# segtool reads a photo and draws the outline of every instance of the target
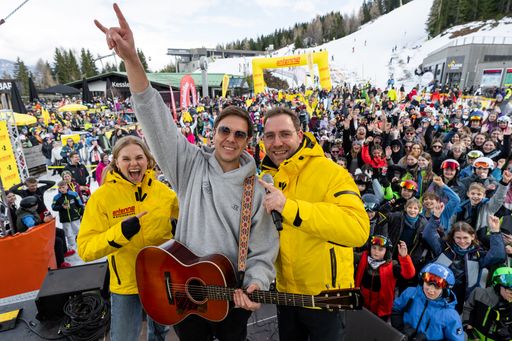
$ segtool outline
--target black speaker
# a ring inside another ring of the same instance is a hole
[[[70,297],[86,292],[93,291],[99,291],[104,298],[108,300],[109,292],[108,264],[105,260],[104,262],[92,263],[53,270],[49,270],[39,291],[35,301],[38,312],[36,316],[39,321],[58,319],[64,315],[63,311],[63,307]]]

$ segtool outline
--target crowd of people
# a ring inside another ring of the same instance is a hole
[[[423,89],[380,89],[370,84],[355,86],[341,85],[329,90],[312,89],[272,90],[252,97],[202,98],[198,104],[181,112],[176,122],[158,92],[151,87],[137,54],[132,33],[118,6],[114,7],[120,26],[108,28],[97,22],[109,45],[125,62],[132,96],[130,103],[138,121],[131,131],[122,128],[123,120],[105,120],[101,115],[78,112],[70,115],[54,113],[49,123],[40,120],[37,128],[26,133],[41,142],[49,165],[65,165],[51,208],[58,213],[63,230],[57,234],[55,249],[59,266],[69,266],[63,258],[75,250],[86,261],[109,257],[112,313],[111,340],[135,340],[141,331],[141,308],[135,276],[135,256],[142,247],[176,239],[200,256],[221,252],[238,268],[239,287],[234,291],[234,306],[222,322],[212,322],[193,314],[173,327],[180,340],[245,340],[247,319],[261,305],[250,298],[254,290],[268,290],[274,279],[279,292],[314,295],[326,290],[356,286],[361,288],[365,307],[413,340],[464,340],[464,335],[473,340],[511,340],[512,336],[512,182],[510,89],[497,89],[493,100],[465,96],[454,87]],[[345,312],[278,305],[278,323],[280,340],[342,340],[345,330]],[[17,233],[53,218],[42,200],[44,191],[56,183],[30,178],[8,191],[6,206],[15,218]],[[54,140],[68,133],[66,126],[85,130],[85,121],[92,125],[79,143],[70,138],[55,152]],[[169,329],[149,318],[148,334],[162,339]],[[255,188],[249,214],[243,214],[243,198],[248,186]],[[254,175],[270,174],[274,183],[256,180]],[[101,185],[91,194],[90,179]],[[23,198],[17,210],[15,194]],[[276,216],[282,225],[275,229]]]

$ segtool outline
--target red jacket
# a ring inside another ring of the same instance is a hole
[[[364,306],[375,314],[381,317],[391,315],[394,298],[394,291],[396,284],[396,279],[393,270],[394,263],[391,261],[387,262],[379,267],[380,290],[377,292],[371,290],[371,288],[361,287],[363,276],[368,266],[368,251],[364,251],[359,262],[355,278],[355,286],[361,288],[361,291],[364,298]],[[401,268],[400,273],[404,279],[409,279],[415,276],[415,269],[409,254],[405,257],[398,256],[398,260]]]
[[[370,156],[369,151],[369,147],[367,144],[363,144],[361,154],[363,162],[369,165],[373,168],[382,168],[387,166],[387,161],[385,157],[373,158]]]

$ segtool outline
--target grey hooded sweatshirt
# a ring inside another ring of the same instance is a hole
[[[179,201],[179,217],[174,238],[185,245],[200,257],[214,253],[221,253],[230,259],[236,271],[237,267],[239,234],[244,178],[256,174],[255,160],[245,150],[241,155],[240,168],[224,173],[215,156],[213,148],[205,147],[200,148],[190,143],[178,130],[171,113],[156,90],[150,86],[141,93],[133,94],[134,109],[150,148],[155,156],[159,166],[177,193]],[[256,282],[262,290],[268,290],[270,283],[275,277],[274,263],[279,249],[278,234],[269,215],[263,207],[264,189],[256,181],[253,202],[251,227],[245,277],[243,283],[244,287]]]

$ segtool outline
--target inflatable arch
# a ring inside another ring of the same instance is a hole
[[[328,62],[328,52],[326,51],[312,53],[312,63],[308,63],[308,54],[304,54],[295,56],[289,56],[269,58],[254,58],[252,61],[253,75],[254,91],[256,94],[264,92],[263,69],[276,68],[293,67],[297,66],[317,64],[318,66],[320,80],[320,84],[323,89],[330,90],[332,86]]]

